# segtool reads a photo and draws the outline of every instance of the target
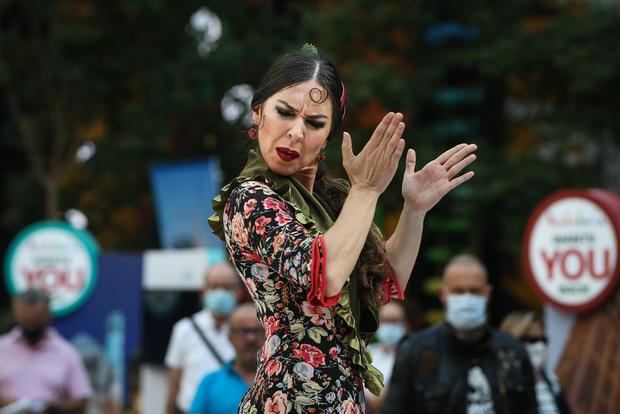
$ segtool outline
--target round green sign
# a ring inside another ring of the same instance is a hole
[[[95,240],[88,232],[76,229],[63,222],[55,221],[46,221],[31,225],[18,234],[9,247],[4,265],[5,277],[8,289],[11,294],[17,294],[29,288],[36,288],[46,291],[50,296],[53,316],[63,316],[73,312],[83,305],[90,296],[95,286],[98,267],[97,257],[99,248]]]

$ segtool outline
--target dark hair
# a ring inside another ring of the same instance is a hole
[[[316,97],[315,101],[321,102],[327,99],[332,99],[332,125],[328,136],[328,140],[332,139],[341,126],[343,110],[340,99],[343,94],[343,85],[339,73],[333,64],[316,53],[298,51],[287,55],[277,61],[267,72],[255,91],[251,104],[252,109],[255,109],[273,95],[284,89],[309,80],[316,80],[327,92],[327,96]]]
[[[284,56],[273,65],[267,72],[256,90],[252,100],[251,107],[255,109],[276,93],[284,89],[309,80],[316,80],[327,92],[328,96],[321,96],[321,100],[332,99],[332,124],[327,140],[331,141],[336,135],[340,128],[345,107],[341,100],[344,93],[344,87],[336,67],[329,61],[323,58],[317,53],[298,51]],[[368,235],[352,276],[358,278],[361,283],[361,298],[363,303],[374,306],[378,306],[382,298],[383,293],[382,284],[386,277],[384,244],[379,230],[373,225]],[[319,163],[317,174],[313,190],[328,206],[338,217],[350,188],[349,184],[346,180],[330,177],[323,163]]]
[[[532,324],[537,323],[544,327],[544,321],[542,316],[539,312],[527,310],[518,310],[510,313],[504,317],[500,326],[500,330],[510,334],[520,341]]]
[[[32,306],[38,305],[42,305],[49,306],[50,300],[49,295],[43,291],[34,288],[30,288],[18,294],[14,298],[15,303],[20,303]]]

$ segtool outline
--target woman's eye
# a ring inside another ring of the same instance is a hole
[[[279,115],[285,118],[290,118],[295,116],[296,114],[294,111],[287,109],[279,107],[276,107],[276,110]],[[311,120],[306,120],[307,124],[314,129],[319,129],[324,127],[325,123],[324,122],[312,120],[310,119]]]
[[[279,115],[285,117],[290,117],[294,115],[294,114],[292,111],[281,108],[276,107],[276,109]]]
[[[316,121],[309,121],[311,120],[307,121],[309,125],[315,129],[319,129],[325,126],[325,123]]]

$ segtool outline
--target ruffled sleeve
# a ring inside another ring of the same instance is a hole
[[[224,232],[229,249],[236,250],[245,257],[253,257],[253,261],[267,265],[289,282],[298,288],[293,290],[302,294],[299,299],[308,301],[317,306],[336,306],[340,296],[325,297],[326,277],[326,255],[323,236],[314,236],[308,232],[304,225],[295,218],[294,213],[279,195],[263,182],[257,181],[247,181],[242,183],[231,192],[225,209]],[[263,277],[258,272],[257,277]]]
[[[395,272],[389,262],[386,262],[385,265],[388,275],[383,283],[383,298],[381,304],[384,305],[388,303],[393,299],[404,300],[404,293],[398,282]]]
[[[324,247],[324,241],[323,234],[314,240],[312,246],[311,283],[311,287],[307,299],[312,305],[319,306],[334,306],[339,302],[340,294],[329,297],[325,297],[326,277],[326,253]]]

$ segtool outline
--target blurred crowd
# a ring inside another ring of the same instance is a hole
[[[499,329],[492,327],[487,317],[487,307],[492,291],[484,264],[472,255],[460,255],[451,259],[445,267],[439,297],[444,307],[444,320],[428,328],[412,332],[404,302],[393,301],[382,307],[379,316],[380,326],[369,348],[375,366],[383,373],[386,387],[379,397],[366,392],[366,409],[369,414],[424,413],[519,413],[565,414],[571,412],[556,376],[546,369],[546,335],[541,315],[532,311],[516,311],[506,316]],[[265,331],[233,268],[227,262],[209,267],[200,292],[203,308],[196,313],[178,321],[173,328],[165,359],[168,370],[166,414],[191,413],[236,413],[238,404],[254,379],[259,354],[265,339]],[[85,413],[93,393],[86,369],[78,352],[50,326],[49,297],[42,291],[28,290],[13,298],[15,328],[0,338],[0,414],[37,413]]]

